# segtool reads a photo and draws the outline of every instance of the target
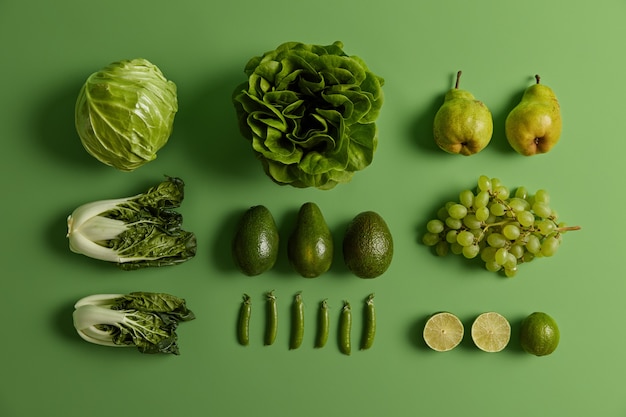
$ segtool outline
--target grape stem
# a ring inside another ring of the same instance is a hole
[[[490,223],[486,224],[482,230],[481,234],[477,237],[477,242],[479,242],[483,239],[486,232],[490,227],[497,226],[505,225],[511,223],[515,221],[514,219],[508,219],[506,220],[494,223]]]
[[[561,232],[572,231],[581,230],[581,227],[579,226],[563,226],[565,227],[560,227],[556,229],[557,232]]]
[[[479,242],[483,237],[485,231],[488,227],[493,226],[505,225],[506,224],[514,221],[514,219],[512,218],[509,220],[502,221],[497,223],[487,224],[483,230],[483,232],[478,239]],[[580,230],[582,228],[579,226],[562,226],[564,227],[559,227],[554,230],[558,232],[563,232]],[[493,198],[499,203],[505,206],[506,210],[506,213],[510,213],[513,211],[511,207],[506,202],[501,199],[496,197],[493,193],[490,193]],[[536,75],[537,83],[539,83],[540,79],[539,75]],[[554,221],[554,218],[549,218]]]
[[[481,234],[477,237],[476,241],[478,242],[482,241],[487,230],[491,227],[497,226],[501,226],[515,222],[515,219],[511,218],[511,219],[504,220],[499,222],[485,224],[484,228],[482,230]],[[560,233],[570,231],[582,230],[580,226],[563,226],[555,229],[555,231]]]

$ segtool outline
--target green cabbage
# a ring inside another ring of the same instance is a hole
[[[378,134],[375,122],[383,102],[382,87],[384,80],[370,71],[362,59],[345,54],[341,41],[325,46],[288,42],[271,51],[250,60],[244,70],[249,79],[234,90],[233,99],[241,132],[249,140],[267,175],[278,184],[287,184],[297,187],[316,187],[320,189],[331,189],[339,183],[350,182],[354,173],[370,165],[377,146]]]
[[[156,154],[167,142],[172,132],[174,119],[178,107],[176,85],[171,81],[167,80],[157,66],[144,59],[134,59],[115,62],[90,75],[80,91],[75,108],[75,125],[82,143],[87,152],[103,163],[123,171],[131,171],[156,158]]]

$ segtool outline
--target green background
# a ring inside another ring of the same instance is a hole
[[[620,0],[591,2],[451,0],[433,2],[320,0],[316,2],[261,1],[80,1],[34,2],[5,0],[0,3],[2,93],[0,103],[3,243],[1,254],[2,326],[0,416],[15,417],[56,414],[68,417],[142,414],[198,416],[343,415],[520,416],[625,415],[623,347],[626,337],[622,329],[624,311],[623,240],[619,213],[623,205],[624,113],[624,52],[626,2]],[[379,120],[380,143],[372,165],[356,175],[352,182],[328,191],[280,187],[265,177],[247,142],[240,138],[229,94],[243,80],[246,61],[287,41],[328,44],[340,39],[348,53],[362,57],[373,72],[385,78],[385,102]],[[419,234],[436,208],[473,184],[481,173],[499,178],[509,187],[547,188],[562,219],[583,229],[566,235],[556,257],[522,265],[516,278],[505,279],[454,256],[439,259],[418,242]],[[73,126],[73,107],[80,87],[88,75],[113,61],[138,57],[150,59],[178,86],[179,108],[173,136],[155,161],[129,174],[100,164],[83,150]],[[319,204],[339,246],[346,225],[359,211],[375,210],[386,219],[395,239],[395,256],[387,274],[374,280],[362,280],[347,272],[338,250],[331,272],[311,281],[297,276],[288,265],[284,244],[275,269],[252,279],[235,271],[228,251],[236,221],[247,207],[262,203],[272,211],[283,237],[288,235],[299,206],[308,200]],[[94,200],[132,195],[160,181],[164,175],[179,176],[186,182],[186,198],[181,208],[185,228],[198,234],[199,253],[181,266],[126,272],[68,251],[65,219],[77,205]],[[74,301],[88,294],[137,291],[165,291],[185,298],[198,319],[179,327],[181,356],[148,356],[131,349],[106,348],[86,343],[75,334],[71,317]],[[433,116],[458,69],[463,70],[462,85],[486,103],[494,115],[494,138],[486,149],[472,158],[445,154],[433,146],[431,131]],[[504,139],[504,119],[537,72],[554,89],[562,105],[564,127],[561,142],[548,154],[525,158],[513,152]],[[425,316],[444,309],[459,315],[467,329],[481,311],[497,311],[509,319],[514,330],[510,345],[498,354],[486,354],[475,348],[467,334],[461,345],[447,354],[430,351],[420,338]],[[379,333],[371,351],[340,355],[335,330],[342,299],[355,304],[354,337],[363,321],[358,307],[370,291],[376,294]],[[554,355],[538,358],[521,351],[517,332],[521,319],[535,310],[551,314],[561,327],[561,342]],[[295,351],[288,350],[288,306],[296,291],[303,291],[307,323],[303,347]],[[263,292],[274,289],[278,297],[280,326],[277,343],[263,347]],[[333,331],[325,349],[313,349],[315,306],[325,297],[331,305]],[[253,296],[251,345],[238,346],[234,328],[242,293]]]

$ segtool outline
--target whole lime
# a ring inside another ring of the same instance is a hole
[[[559,329],[555,320],[547,314],[542,312],[534,312],[524,319],[521,324],[520,342],[523,349],[529,353],[538,356],[543,356],[551,354],[557,347],[559,343],[560,337]]]

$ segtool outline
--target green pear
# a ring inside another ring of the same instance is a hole
[[[435,142],[442,150],[454,154],[471,155],[481,151],[489,144],[493,131],[493,122],[491,113],[485,104],[476,98],[468,91],[459,89],[459,82],[462,71],[458,71],[455,86],[445,94],[444,102],[435,115],[433,130]]]
[[[510,144],[518,153],[527,156],[548,152],[559,140],[562,129],[562,122],[560,106],[556,96],[551,88],[540,83],[540,75],[535,75],[536,83],[526,89],[519,104],[511,110],[505,122],[505,134]]]

